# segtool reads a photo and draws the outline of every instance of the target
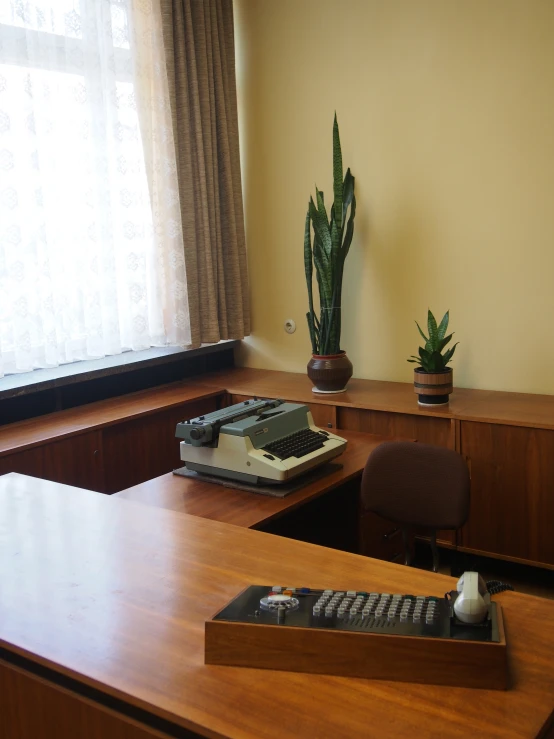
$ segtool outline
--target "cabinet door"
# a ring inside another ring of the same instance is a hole
[[[0,474],[11,472],[16,472],[57,482],[100,492],[104,490],[102,466],[101,437],[100,432],[88,432],[45,444],[0,458]]]
[[[106,492],[111,493],[119,491],[167,473],[181,466],[179,441],[175,436],[176,423],[217,410],[217,398],[207,398],[202,400],[185,404],[165,410],[132,421],[128,421],[103,429],[103,454],[106,488]]]
[[[14,472],[40,478],[43,477],[43,447],[39,446],[20,452],[15,453],[0,457],[0,475]]]
[[[101,438],[101,432],[93,431],[43,445],[43,468],[41,476],[45,479],[100,492],[104,492]]]
[[[554,538],[551,533],[554,519],[554,431],[474,422],[461,422],[461,452],[468,457],[471,473],[471,504],[469,520],[462,533],[462,546],[481,551],[546,564],[554,565]]]

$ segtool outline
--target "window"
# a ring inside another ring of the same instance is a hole
[[[151,58],[141,58],[141,46],[133,43],[131,22],[133,10],[131,0],[2,0],[0,7],[0,374],[49,366],[168,343],[167,291],[170,278],[167,265],[185,270],[179,259],[163,252],[162,238],[180,239],[180,218],[165,219],[162,235],[154,217],[137,100],[137,81],[153,73]],[[177,185],[166,194],[178,211]],[[177,293],[183,292],[183,274],[177,276]]]

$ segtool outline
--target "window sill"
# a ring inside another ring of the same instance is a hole
[[[42,369],[0,378],[0,425],[91,402],[175,381],[216,369],[234,365],[233,350],[241,343],[237,339],[202,346],[196,349],[184,349],[180,347],[153,348],[138,352],[130,352],[103,359],[84,361],[49,369]]]

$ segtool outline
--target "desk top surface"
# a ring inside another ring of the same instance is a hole
[[[166,508],[201,517],[250,528],[266,522],[307,502],[339,486],[362,472],[369,454],[387,438],[376,435],[342,430],[336,432],[348,441],[346,451],[334,461],[342,464],[342,469],[317,480],[284,498],[278,498],[236,490],[210,483],[182,477],[169,473],[115,494],[111,498],[120,498]]]
[[[550,667],[554,650],[554,602],[511,592],[496,597],[503,605],[511,667],[512,690],[500,692],[203,665],[204,623],[249,583],[269,583],[441,595],[454,585],[450,578],[166,510],[108,498],[103,495],[10,473],[0,479],[0,645],[206,736],[241,738],[295,736],[317,737],[388,736],[460,737],[479,736],[510,738],[536,736],[552,716],[554,705],[554,673]]]

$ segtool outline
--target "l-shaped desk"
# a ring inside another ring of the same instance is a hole
[[[554,510],[554,396],[475,390],[455,387],[448,407],[430,409],[418,407],[412,384],[352,378],[344,394],[316,397],[305,374],[243,368],[231,368],[190,378],[172,384],[64,410],[0,427],[0,473],[17,472],[106,493],[120,492],[168,472],[179,464],[178,444],[175,439],[175,423],[255,395],[309,404],[317,426],[334,428],[339,433],[349,431],[416,440],[455,449],[468,461],[472,479],[471,509],[467,524],[461,530],[458,545],[463,551],[554,569],[554,539],[551,532]],[[438,532],[441,545],[453,546],[452,532]],[[367,552],[386,559],[391,552],[384,550]],[[390,535],[390,526],[379,538]]]
[[[248,584],[259,583],[441,595],[455,585],[451,578],[288,539],[245,528],[12,473],[0,478],[0,737],[6,739],[136,739],[203,736],[248,739],[276,737],[445,737],[498,737],[504,739],[554,736],[554,602],[516,593],[496,595],[503,608],[510,663],[510,690],[489,691],[285,672],[204,665],[204,623]],[[411,665],[410,676],[417,681],[417,665]]]
[[[403,554],[402,540],[399,530],[394,525],[361,510],[359,492],[361,476],[368,457],[378,445],[390,438],[361,432],[341,431],[340,435],[347,440],[346,451],[334,461],[340,463],[340,469],[322,477],[283,498],[250,493],[168,473],[115,494],[111,497],[169,509],[217,521],[255,529],[354,553],[377,554],[390,561],[400,561]]]

